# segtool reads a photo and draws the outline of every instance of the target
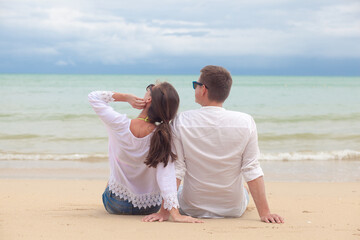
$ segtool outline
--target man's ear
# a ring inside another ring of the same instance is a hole
[[[205,86],[206,85],[201,86],[202,89],[201,90],[201,95],[204,96],[207,94],[207,90]]]

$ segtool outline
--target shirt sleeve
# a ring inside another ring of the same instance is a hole
[[[113,97],[112,99],[113,92],[109,91],[93,91],[95,92],[91,92],[88,96],[88,99],[90,104],[93,108],[96,113],[100,118],[107,126],[109,128],[115,131],[116,131],[122,128],[128,121],[128,117],[127,119],[126,114],[121,114],[117,112],[111,107],[110,107],[108,103],[114,101]]]
[[[259,163],[258,158],[260,154],[259,148],[258,145],[258,137],[257,132],[256,125],[252,117],[251,120],[251,125],[250,130],[251,128],[249,140],[247,144],[243,153],[242,163],[241,168],[243,176],[246,182],[252,181],[253,180],[259,177],[264,175]]]
[[[157,166],[157,172],[156,174],[158,185],[160,189],[162,198],[163,198],[164,202],[164,209],[170,210],[173,208],[179,208],[179,205],[177,197],[177,190],[175,174],[175,168],[174,163],[169,161],[166,167],[165,168],[163,163],[159,163]]]
[[[177,159],[175,162],[175,166],[176,178],[182,180],[183,180],[184,177],[186,172],[186,165],[185,161],[184,152],[183,146],[181,141],[181,137],[178,130],[178,126],[176,126],[178,118],[177,116],[173,121],[172,124],[173,140],[172,147],[172,151],[177,155]]]

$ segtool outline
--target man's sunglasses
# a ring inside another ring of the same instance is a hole
[[[150,84],[146,87],[146,91],[150,90],[150,92],[152,92],[152,88],[156,85],[152,84]]]
[[[193,83],[192,81],[193,87],[195,90],[197,85],[202,86],[204,85],[207,90],[208,88],[205,84],[195,81],[193,81]]]

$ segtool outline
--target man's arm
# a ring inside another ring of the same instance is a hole
[[[263,177],[261,176],[251,181],[247,182],[248,185],[252,196],[253,198],[261,220],[267,223],[284,223],[284,219],[280,216],[276,214],[272,214],[270,211],[265,192],[265,186]]]
[[[177,190],[179,190],[179,186],[180,186],[182,180],[178,178],[176,179],[177,185]]]

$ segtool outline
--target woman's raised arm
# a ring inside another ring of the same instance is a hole
[[[143,98],[140,98],[132,94],[130,94],[114,92],[112,96],[112,97],[115,101],[128,102],[133,108],[138,109],[142,109],[144,108],[146,104]]]

